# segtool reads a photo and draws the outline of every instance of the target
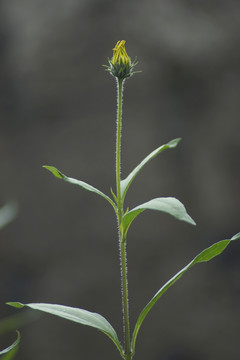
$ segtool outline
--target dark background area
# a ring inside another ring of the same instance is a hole
[[[101,198],[57,179],[41,167],[45,164],[56,166],[65,174],[87,182],[108,194],[114,183],[116,92],[114,79],[102,67],[112,55],[112,49],[118,40],[125,39],[128,54],[140,62],[135,69],[143,71],[126,81],[124,99],[122,161],[123,178],[153,149],[177,137],[184,138],[176,149],[166,151],[147,165],[134,181],[125,202],[130,208],[157,196],[174,196],[184,203],[188,211],[197,223],[197,228],[178,221],[164,214],[147,212],[137,218],[129,231],[128,254],[130,313],[132,330],[139,313],[160,286],[184,266],[200,251],[214,242],[231,236],[240,231],[239,213],[240,181],[239,155],[240,151],[239,95],[240,89],[240,2],[232,0],[207,1],[181,0],[118,1],[108,0],[1,0],[0,9],[0,206],[13,199],[18,202],[20,210],[17,219],[0,232],[0,318],[14,314],[18,311],[6,307],[5,301],[46,302],[79,307],[102,314],[110,321],[122,340],[119,258],[115,216],[110,206]],[[135,358],[139,360],[239,360],[240,306],[240,245],[236,242],[210,263],[196,266],[165,294],[146,319],[137,339]],[[117,359],[119,355],[107,337],[93,329],[47,315],[21,328],[22,340],[16,360]]]

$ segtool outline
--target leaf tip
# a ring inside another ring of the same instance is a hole
[[[46,169],[52,173],[55,177],[62,179],[64,178],[64,175],[56,168],[52,166],[43,165],[42,167]]]
[[[175,217],[178,219],[188,223],[189,224],[194,226],[198,225],[196,223],[188,213],[186,212],[183,216],[179,217]]]
[[[191,222],[190,223],[194,226],[196,226],[197,225],[195,221],[191,218]]]
[[[167,144],[169,148],[173,148],[177,146],[182,139],[183,138],[177,138],[173,140],[172,140]]]
[[[16,308],[23,308],[25,305],[19,302],[8,302],[5,304]]]
[[[191,225],[195,226],[197,225],[196,223],[190,215],[186,212],[182,218],[179,218],[179,219],[184,221],[190,224]]]

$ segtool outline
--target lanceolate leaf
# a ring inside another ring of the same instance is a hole
[[[93,192],[99,195],[104,198],[114,207],[114,208],[116,212],[116,207],[114,202],[113,202],[111,198],[110,198],[102,192],[94,187],[82,181],[74,179],[75,178],[68,177],[62,173],[56,168],[52,166],[49,166],[45,165],[43,167],[50,171],[53,175],[69,183],[80,186],[81,187],[88,191]]]
[[[12,345],[11,345],[5,349],[1,351],[0,350],[0,355],[6,354],[10,352],[12,350],[19,344],[20,340],[21,337],[19,332],[17,330],[17,338]]]
[[[159,147],[149,154],[125,179],[121,181],[121,195],[124,200],[127,191],[131,183],[140,170],[144,167],[143,166],[156,156],[161,152],[167,149],[173,148],[177,146],[181,139],[182,138],[179,138],[175,139],[166,144]]]
[[[149,312],[157,301],[164,293],[167,289],[173,285],[184,273],[197,263],[206,262],[218,255],[221,254],[231,241],[235,240],[240,239],[240,232],[230,239],[220,241],[214,244],[208,248],[204,250],[199,254],[186,266],[181,270],[174,276],[163,286],[160,289],[154,296],[142,311],[140,314],[136,323],[132,338],[132,343],[131,343],[133,354],[135,350],[135,344],[138,332],[144,319]]]
[[[41,311],[67,319],[71,321],[99,329],[101,331],[107,335],[114,343],[117,347],[121,354],[123,354],[123,350],[115,331],[109,322],[102,316],[96,313],[91,312],[81,309],[62,305],[41,303],[36,303],[22,304],[18,302],[11,302],[7,304],[19,308],[26,306],[32,309]]]
[[[165,197],[153,199],[134,208],[126,213],[123,218],[122,225],[125,236],[132,222],[136,217],[138,215],[146,209],[153,210],[161,211],[167,213],[171,215],[179,220],[187,222],[193,225],[196,225],[193,219],[188,215],[184,206],[180,201],[175,198],[171,197]]]

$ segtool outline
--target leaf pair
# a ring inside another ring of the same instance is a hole
[[[148,162],[155,157],[161,152],[167,149],[175,148],[181,139],[178,138],[173,140],[166,144],[159,147],[149,154],[135,169],[129,174],[127,178],[121,181],[121,192],[122,200],[124,200],[128,189],[130,185],[135,177],[147,162]],[[94,192],[104,198],[114,207],[114,203],[112,199],[102,192],[96,188],[82,181],[69,177],[65,175],[55,167],[46,165],[42,166],[50,171],[56,177],[72,184],[78,185],[88,191]]]
[[[124,351],[115,331],[109,322],[99,314],[90,312],[85,310],[61,305],[51,304],[36,303],[24,304],[16,302],[7,303],[13,307],[20,308],[26,306],[32,309],[38,310],[58,316],[69,320],[75,322],[95,328],[96,328],[108,336],[114,343],[118,349],[122,357],[124,358]],[[230,239],[222,240],[214,244],[200,253],[187,265],[162,286],[145,307],[140,314],[138,318],[133,332],[131,344],[131,350],[133,354],[135,351],[135,346],[138,333],[143,321],[149,312],[162,295],[188,270],[197,263],[206,262],[210,260],[223,252],[226,247],[234,240],[240,239],[240,232]]]
[[[134,208],[126,213],[123,218],[121,226],[124,236],[126,236],[128,230],[133,220],[142,212],[147,209],[161,211],[169,214],[178,219],[189,223],[195,225],[194,221],[187,213],[185,208],[180,201],[172,197],[165,198],[159,198],[153,199]],[[160,146],[148,155],[125,179],[121,181],[121,191],[122,203],[123,203],[127,192],[132,182],[141,169],[151,160],[164,150],[169,149],[176,147],[181,139],[177,138],[164,145]],[[113,207],[117,214],[117,206],[113,200],[105,194],[99,190],[92,186],[82,181],[74,179],[75,178],[68,177],[56,168],[52,166],[43,166],[48,170],[56,177],[62,179],[67,182],[77,185],[87,190],[95,193],[99,195],[109,202]],[[113,193],[114,198],[115,200],[115,196]]]

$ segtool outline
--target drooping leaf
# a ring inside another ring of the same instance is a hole
[[[23,304],[18,302],[11,302],[6,304],[17,308],[21,308],[25,306],[35,310],[43,311],[44,312],[61,317],[62,318],[98,329],[107,335],[114,343],[122,355],[123,354],[123,350],[115,331],[111,325],[104,317],[97,313],[90,312],[82,309],[66,306],[54,304],[36,303]]]
[[[123,218],[122,223],[123,229],[125,236],[132,222],[136,217],[138,215],[146,209],[153,210],[161,211],[167,213],[171,215],[179,220],[187,222],[193,225],[196,225],[194,221],[188,214],[184,206],[180,201],[175,198],[171,197],[163,197],[159,198],[153,199],[134,208],[126,213]]]
[[[43,167],[50,171],[54,176],[67,182],[72,184],[77,185],[88,191],[93,192],[99,195],[107,200],[113,207],[116,212],[116,206],[112,199],[96,188],[82,181],[74,179],[75,178],[68,177],[56,168],[52,166],[50,166],[44,165]]]
[[[121,193],[122,199],[124,199],[127,191],[131,183],[135,177],[143,167],[146,164],[164,150],[173,148],[177,146],[181,139],[182,138],[177,138],[159,147],[149,154],[124,180],[122,180],[120,185],[121,187]]]
[[[17,338],[14,342],[13,344],[1,351],[0,350],[0,355],[6,354],[10,352],[12,350],[19,344],[21,337],[19,331],[17,331]]]
[[[3,206],[0,210],[0,229],[12,221],[16,216],[18,212],[18,207],[17,203],[12,201]]]
[[[183,274],[197,263],[206,262],[210,260],[223,252],[225,248],[229,245],[230,242],[235,240],[240,239],[240,232],[230,239],[220,241],[214,244],[208,248],[204,250],[199,254],[186,266],[181,270],[174,276],[164,285],[160,289],[153,297],[150,301],[145,307],[140,314],[137,320],[134,330],[132,338],[132,342],[131,344],[133,353],[135,350],[135,346],[137,335],[144,319],[157,301],[163,295]]]

